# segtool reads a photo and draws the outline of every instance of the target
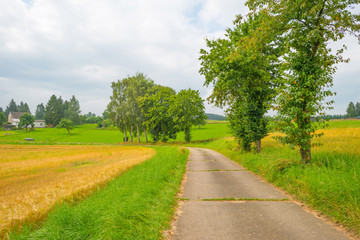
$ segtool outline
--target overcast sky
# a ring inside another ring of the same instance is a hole
[[[33,114],[38,103],[46,104],[52,94],[56,95],[68,100],[73,94],[80,101],[82,113],[93,112],[99,115],[104,111],[111,95],[111,82],[139,72],[144,73],[158,84],[169,86],[178,91],[185,88],[198,89],[202,97],[206,98],[212,90],[203,86],[204,78],[198,72],[200,65],[198,58],[200,49],[205,47],[205,38],[214,38],[223,37],[225,28],[232,26],[232,21],[236,14],[245,14],[247,10],[242,1],[236,0],[126,0],[0,0],[0,106],[5,110],[12,97],[18,105],[21,101],[28,103]],[[332,114],[344,114],[348,103],[360,101],[360,48],[355,38],[348,37],[342,43],[348,44],[348,50],[344,55],[351,58],[350,64],[340,64],[334,79],[334,89],[337,93]],[[222,113],[222,110],[206,105],[206,113]]]

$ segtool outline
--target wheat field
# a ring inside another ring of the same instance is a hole
[[[20,225],[25,222],[31,223],[43,219],[54,206],[64,201],[71,201],[84,198],[92,192],[133,166],[151,157],[155,154],[155,150],[150,148],[140,147],[110,146],[99,146],[43,145],[0,145],[0,236],[4,234],[8,229],[16,225]]]

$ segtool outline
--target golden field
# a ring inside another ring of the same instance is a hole
[[[356,154],[360,155],[360,128],[333,128],[331,129],[325,129],[317,131],[317,133],[324,133],[324,135],[318,138],[314,138],[312,142],[322,144],[318,147],[316,146],[311,149],[315,152],[322,151],[332,153],[332,152]],[[279,133],[272,133],[263,139],[262,142],[263,147],[272,148],[272,147],[281,147],[284,146],[272,137],[279,135]]]
[[[156,153],[154,149],[142,147],[103,146],[41,145],[0,145],[0,233],[5,233],[3,232],[16,224],[24,222],[34,222],[43,219],[49,211],[57,204],[65,200],[70,201],[83,198],[95,190],[131,167],[151,157]]]

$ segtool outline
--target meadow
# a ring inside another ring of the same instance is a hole
[[[147,159],[151,158],[155,153],[154,149],[139,147],[111,146],[67,146],[61,145],[51,146],[37,145],[33,146],[25,145],[0,145],[0,236],[12,226],[26,222],[35,222],[43,219],[54,206],[64,201],[72,201],[82,199],[91,194],[92,192],[118,176],[123,172]]]
[[[123,143],[123,138],[124,136],[122,132],[116,128],[104,129],[96,128],[96,124],[86,124],[84,125],[76,126],[69,135],[65,129],[51,128],[37,128],[32,131],[17,130],[13,131],[0,131],[0,144],[59,144],[63,143],[68,144],[114,144]],[[214,122],[198,127],[194,127],[191,132],[193,141],[199,141],[215,139],[230,135],[227,125],[222,122]],[[184,132],[179,132],[175,140],[169,140],[170,143],[184,143]],[[23,140],[26,138],[34,138],[34,142],[28,142]],[[141,135],[141,142],[145,144],[145,136]],[[134,137],[134,142],[137,142],[137,137]],[[149,141],[151,141],[151,137],[148,135]]]

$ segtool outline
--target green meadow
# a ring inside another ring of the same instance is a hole
[[[34,142],[30,142],[33,144],[54,144],[58,143],[89,144],[112,144],[123,143],[124,134],[116,128],[106,129],[102,129],[96,128],[96,124],[87,124],[78,126],[71,130],[69,135],[65,129],[51,128],[39,128],[29,131],[22,130],[8,131],[0,131],[0,143],[18,143],[23,144],[28,142],[23,140],[26,138],[34,138]],[[192,141],[199,141],[215,139],[230,135],[227,125],[221,122],[211,123],[204,126],[196,127],[192,129]],[[177,133],[177,139],[168,141],[172,143],[180,143],[184,142],[184,132]],[[141,142],[145,143],[144,133],[141,137]],[[134,142],[137,143],[137,137],[134,135]],[[149,141],[152,141],[151,136],[148,136]]]

